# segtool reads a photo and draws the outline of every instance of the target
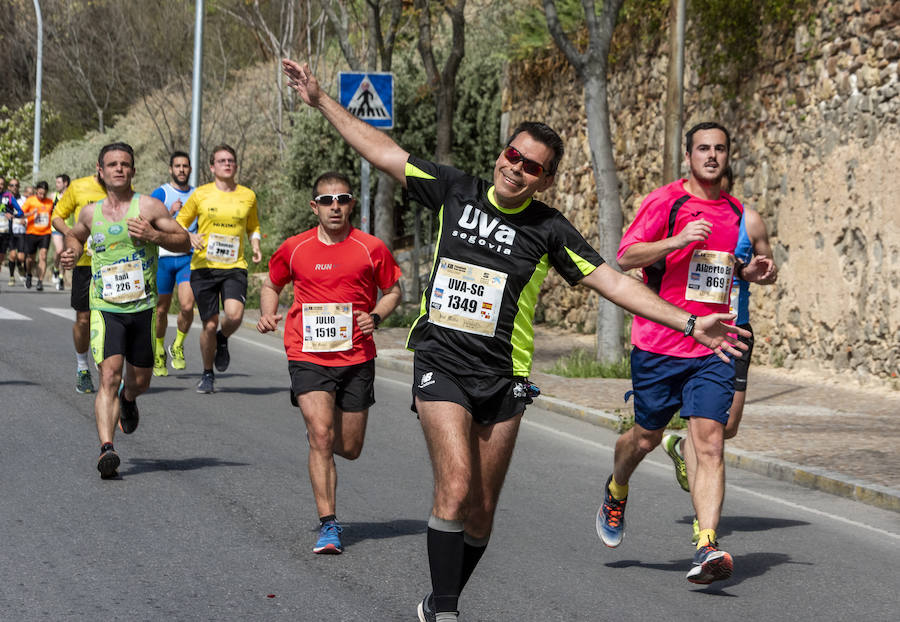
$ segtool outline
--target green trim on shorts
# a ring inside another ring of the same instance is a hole
[[[104,355],[106,331],[105,319],[99,310],[93,309],[90,312],[90,347],[95,362],[98,366],[105,359]]]
[[[549,270],[549,262],[548,255],[544,254],[536,265],[533,273],[527,284],[523,288],[517,302],[518,308],[514,321],[510,341],[512,348],[512,360],[513,376],[527,377],[530,373],[533,361],[534,347],[534,317],[537,300],[542,282],[546,277]]]

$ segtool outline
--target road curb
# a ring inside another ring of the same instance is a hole
[[[857,480],[829,470],[803,466],[739,449],[725,449],[725,461],[728,466],[746,470],[778,480],[790,482],[804,487],[855,500],[866,504],[900,513],[900,490]],[[550,411],[614,430],[621,430],[621,418],[608,412],[579,405],[554,397],[542,396],[535,399],[535,405]],[[412,361],[394,359],[389,357],[378,356],[375,365],[388,370],[413,373]]]

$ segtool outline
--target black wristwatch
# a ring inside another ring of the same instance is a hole
[[[694,331],[695,322],[698,317],[692,313],[687,321],[683,332],[685,337],[691,336]]]
[[[745,280],[743,277],[743,272],[746,265],[742,262],[737,262],[734,269],[734,274],[737,278],[741,280]]]
[[[382,319],[380,315],[376,313],[370,313],[370,317],[373,319],[375,329],[377,329],[381,323]]]

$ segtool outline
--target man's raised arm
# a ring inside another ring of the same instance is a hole
[[[288,85],[295,90],[306,104],[320,111],[342,136],[347,143],[374,166],[390,175],[406,187],[405,167],[409,154],[398,145],[385,133],[356,118],[320,88],[317,80],[306,63],[302,65],[288,59],[283,59],[282,64],[284,72],[289,79]]]

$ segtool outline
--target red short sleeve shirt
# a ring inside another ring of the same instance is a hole
[[[401,271],[391,253],[380,239],[353,228],[347,238],[340,243],[328,245],[318,239],[316,227],[285,240],[269,261],[269,279],[278,287],[293,282],[294,302],[287,315],[284,327],[284,341],[287,358],[292,361],[304,361],[326,366],[344,366],[362,363],[376,357],[375,345],[372,336],[363,336],[354,318],[352,322],[352,347],[335,351],[317,351],[309,347],[316,329],[311,315],[304,324],[304,304],[307,309],[320,305],[351,305],[352,311],[361,310],[368,313],[374,308],[379,291],[393,286],[401,276]]]

